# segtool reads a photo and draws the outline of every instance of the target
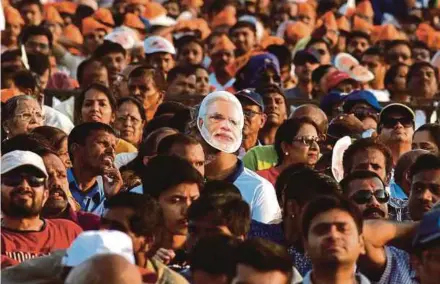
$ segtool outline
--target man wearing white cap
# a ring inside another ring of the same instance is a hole
[[[144,47],[146,58],[146,62],[152,66],[160,68],[165,74],[175,66],[175,59],[176,51],[174,45],[166,39],[160,36],[151,36],[146,38],[144,42]]]
[[[47,180],[48,175],[42,158],[33,152],[25,151],[12,151],[2,156],[1,161],[1,208],[3,215],[1,227],[1,238],[2,246],[1,250],[2,258],[2,266],[16,264],[28,259],[51,253],[52,251],[69,247],[71,243],[82,230],[79,226],[68,220],[57,219],[53,220],[43,219],[40,216],[44,204],[48,198]]]
[[[255,173],[245,168],[242,163],[237,157],[236,153],[242,142],[242,132],[244,124],[244,117],[241,104],[235,96],[228,92],[224,91],[218,91],[210,94],[202,101],[197,118],[197,126],[200,134],[205,142],[203,146],[207,157],[207,163],[205,167],[205,175],[207,179],[214,180],[222,180],[230,182],[237,186],[246,202],[250,205],[251,209],[252,219],[264,223],[269,223],[277,220],[281,217],[280,209],[273,186],[266,180]]]

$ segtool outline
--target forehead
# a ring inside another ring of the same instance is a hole
[[[350,190],[355,191],[365,189],[376,189],[374,190],[384,189],[384,186],[381,180],[377,177],[372,177],[370,178],[356,179],[350,182],[349,185]]]
[[[400,44],[393,46],[390,50],[390,52],[395,52],[399,51],[402,52],[408,51],[409,54],[411,51],[410,47],[408,45],[404,44]]]
[[[190,156],[194,157],[199,156],[204,156],[204,152],[202,146],[199,144],[184,145],[180,144],[174,144],[172,147],[171,152],[172,152],[178,155]]]
[[[27,41],[30,42],[28,41],[43,43],[49,43],[49,38],[48,40],[47,36],[43,35],[33,35],[29,36],[29,37]]]
[[[341,209],[332,209],[330,210],[319,214],[313,218],[310,227],[311,229],[315,226],[322,224],[344,223],[354,226],[356,226],[353,218],[348,212],[340,210]]]
[[[66,169],[63,163],[59,157],[54,154],[48,154],[42,157],[45,165],[48,171],[49,170],[53,169],[60,170],[66,170]]]
[[[431,170],[425,170],[421,171],[413,176],[412,182],[420,182],[427,183],[440,184],[440,169],[433,169]]]
[[[377,62],[379,60],[379,56],[377,55],[373,55],[367,54],[362,56],[362,61],[366,61],[371,62],[369,61],[373,62]]]
[[[107,58],[120,58],[122,57],[123,59],[124,55],[124,54],[120,52],[110,52],[112,53],[108,53],[102,56],[104,59]]]
[[[221,99],[217,99],[209,102],[208,103],[206,107],[207,107],[207,113],[209,114],[214,113],[218,113],[226,115],[237,115],[238,117],[238,111],[237,107],[233,102]]]
[[[95,89],[89,89],[85,94],[84,100],[92,100],[94,99],[99,100],[97,99],[101,100],[103,99],[108,100],[108,99],[107,95],[103,92],[99,90]]]
[[[166,197],[169,196],[179,195],[180,196],[188,196],[192,197],[200,195],[199,194],[199,185],[195,183],[183,183],[168,189],[161,194],[162,195]]]
[[[199,77],[208,77],[209,75],[207,71],[204,69],[200,68],[196,70],[196,76]]]
[[[434,72],[434,69],[432,67],[428,66],[424,65],[426,66],[422,66],[416,69],[415,70],[415,74],[423,72]]]
[[[113,141],[116,139],[114,135],[113,134],[103,130],[100,130],[96,131],[92,131],[88,137],[87,138],[87,139],[92,140],[96,140],[101,139],[109,141]]]
[[[150,74],[149,74],[146,73],[141,76],[133,77],[129,77],[128,82],[129,85],[154,85],[154,82]]]
[[[358,162],[373,161],[385,163],[385,156],[380,150],[373,148],[368,148],[366,149],[362,149],[355,153],[354,158],[354,164],[357,164]]]
[[[137,107],[133,102],[127,101],[123,103],[122,103],[118,109],[118,112],[122,112],[121,111],[125,112],[130,111],[130,112],[134,111],[138,113],[139,113],[139,111]]]
[[[234,34],[243,33],[253,33],[253,30],[249,27],[238,27],[240,28],[236,28],[230,33]]]

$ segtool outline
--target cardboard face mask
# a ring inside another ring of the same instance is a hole
[[[203,139],[212,147],[223,152],[230,153],[236,152],[240,147],[242,140],[242,131],[244,123],[244,118],[241,105],[237,98],[229,92],[220,91],[211,93],[202,101],[197,120],[197,125]]]

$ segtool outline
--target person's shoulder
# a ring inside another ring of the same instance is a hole
[[[116,150],[115,150],[117,154],[124,153],[131,153],[139,151],[137,149],[137,148],[130,143],[126,141],[125,140],[120,138],[116,146]]]
[[[249,183],[249,185],[252,185],[256,187],[261,187],[265,188],[270,187],[273,191],[273,185],[267,180],[255,172],[246,168],[244,168],[243,173],[238,177],[237,181],[241,180],[240,181]]]
[[[56,229],[60,231],[76,232],[78,233],[82,232],[82,230],[80,226],[74,222],[70,220],[66,219],[45,219],[46,225],[49,230],[52,229]]]
[[[172,284],[176,283],[177,284],[183,283],[182,284],[188,283],[188,281],[181,275],[168,267],[159,260],[155,258],[151,258],[149,259],[155,268],[157,273],[158,274],[160,279],[159,279],[158,283],[162,283],[166,284],[167,283]]]

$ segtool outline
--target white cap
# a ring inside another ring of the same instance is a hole
[[[1,157],[1,175],[5,174],[19,167],[27,165],[28,166],[32,166],[36,168],[42,172],[47,178],[48,176],[47,172],[42,158],[38,155],[32,152],[28,151],[24,151],[16,150],[6,154]]]
[[[161,26],[168,27],[173,26],[177,23],[176,20],[170,17],[169,18],[166,14],[162,14],[164,15],[161,15],[149,20],[149,24],[152,26]]]
[[[110,33],[105,36],[104,39],[107,40],[120,44],[123,48],[127,50],[132,48],[135,47],[136,42],[139,41],[139,38],[135,31],[127,27],[123,26],[122,26],[115,29]]]
[[[359,61],[354,57],[351,55],[347,53],[340,53],[336,55],[335,60],[335,67],[339,70],[344,72],[347,73],[355,66],[359,65]]]
[[[169,53],[175,55],[176,51],[174,45],[166,39],[160,36],[150,36],[144,40],[144,46],[145,54],[151,54],[161,52]]]
[[[256,17],[249,15],[242,15],[238,20],[238,22],[247,22],[255,26],[257,39],[259,43],[261,41],[264,35],[264,28],[262,24],[260,23]]]
[[[104,230],[97,231],[87,231],[82,233],[72,242],[71,246],[67,249],[66,254],[62,259],[62,266],[74,267],[89,259],[94,256],[104,254],[116,254],[121,256],[128,260],[130,263],[135,264],[132,240],[128,235],[120,231]]]

